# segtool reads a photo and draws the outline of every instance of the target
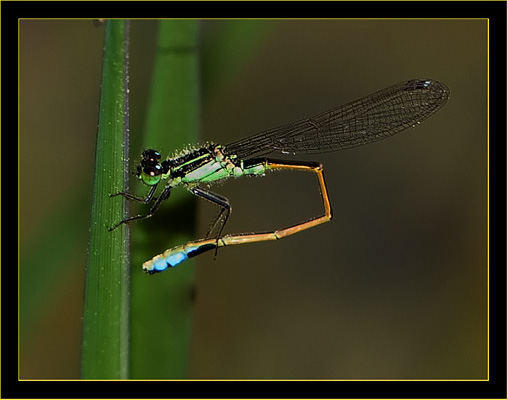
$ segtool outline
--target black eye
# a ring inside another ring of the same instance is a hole
[[[143,168],[143,173],[149,176],[153,176],[152,177],[160,175],[162,173],[162,169],[160,165],[156,165],[154,166],[148,166]]]
[[[158,163],[158,162],[161,158],[161,156],[159,152],[153,149],[148,149],[142,152],[143,161],[146,161],[147,164],[154,163]]]

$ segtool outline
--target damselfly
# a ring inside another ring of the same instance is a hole
[[[263,157],[271,153],[292,154],[314,154],[342,150],[378,141],[417,125],[440,109],[448,100],[450,92],[447,86],[437,81],[428,79],[417,79],[403,82],[342,106],[336,107],[312,117],[293,123],[265,131],[227,145],[209,143],[203,147],[187,151],[182,155],[162,161],[160,153],[152,149],[145,150],[136,171],[137,177],[146,185],[152,187],[146,197],[139,197],[124,191],[110,196],[120,195],[130,200],[152,205],[147,214],[134,216],[123,220],[109,230],[114,229],[122,224],[154,216],[164,200],[168,199],[173,188],[183,186],[196,196],[216,204],[221,210],[218,217],[204,238],[168,250],[143,264],[143,270],[150,274],[163,271],[199,254],[224,246],[280,239],[328,221],[333,217],[322,166],[319,162],[299,162]],[[323,215],[277,230],[259,233],[246,233],[222,236],[223,229],[231,212],[231,206],[228,199],[201,186],[225,179],[251,175],[262,175],[271,170],[291,170],[308,171],[316,174],[320,188],[324,211]],[[155,196],[157,186],[165,181],[165,186],[159,195]]]

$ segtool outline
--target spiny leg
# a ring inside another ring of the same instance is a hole
[[[130,217],[122,220],[109,229],[110,232],[117,228],[121,225],[127,223],[137,220],[149,218],[153,216],[160,206],[165,199],[169,198],[170,194],[171,187],[165,187],[164,189],[158,197],[153,198],[155,201],[149,212],[150,213]],[[141,198],[131,195],[127,193],[118,193],[127,198],[134,200],[141,199]],[[150,200],[146,201],[140,201],[147,203],[152,199],[154,191],[155,193],[155,188],[152,188],[147,198]],[[127,195],[131,196],[133,198],[125,196]]]
[[[228,199],[225,197],[205,189],[198,187],[194,187],[189,190],[197,196],[218,205],[221,209],[217,217],[206,233],[206,237],[208,238],[214,230],[220,222],[220,227],[216,236],[217,241],[221,235],[229,217],[232,209]]]
[[[157,186],[158,185],[154,185],[150,190],[147,196],[145,197],[140,197],[127,192],[121,192],[113,194],[110,194],[109,197],[115,197],[120,195],[121,196],[125,197],[126,199],[136,201],[145,204],[147,204],[156,199],[152,197],[154,196]]]

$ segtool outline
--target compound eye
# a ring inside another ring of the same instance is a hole
[[[157,164],[161,158],[161,156],[159,152],[153,149],[148,149],[143,151],[142,155],[144,164],[146,165],[153,164]]]
[[[149,166],[144,168],[143,171],[146,174],[152,176],[157,176],[161,174],[162,172],[162,168],[160,165],[156,165],[154,166]]]
[[[161,179],[162,169],[160,165],[157,165],[153,166],[148,166],[144,167],[139,175],[139,177],[143,182],[145,184],[149,186],[153,186],[157,184],[160,180]]]

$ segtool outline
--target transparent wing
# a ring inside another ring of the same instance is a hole
[[[287,154],[312,154],[336,151],[366,144],[392,136],[404,130],[417,125],[438,111],[448,100],[451,91],[445,84],[429,79],[416,79],[395,85],[352,102],[329,110],[306,119],[262,132],[227,145],[224,150],[227,155],[235,155],[242,159],[277,152]]]

